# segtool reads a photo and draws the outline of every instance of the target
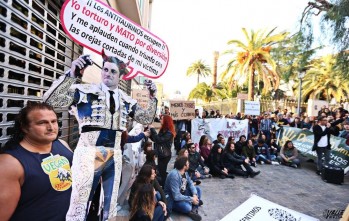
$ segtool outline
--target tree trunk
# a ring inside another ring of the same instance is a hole
[[[197,76],[198,74],[197,81],[197,86],[199,84],[199,80],[200,74],[198,72]]]
[[[253,101],[254,99],[254,71],[255,71],[253,67],[252,67],[249,74],[249,80],[248,95],[248,99],[249,101]]]
[[[217,65],[219,53],[218,51],[214,51],[213,55],[214,55],[213,71],[213,82],[212,87],[215,88],[216,88],[217,84]]]

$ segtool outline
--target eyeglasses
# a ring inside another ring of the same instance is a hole
[[[194,146],[189,147],[193,149],[196,147]]]

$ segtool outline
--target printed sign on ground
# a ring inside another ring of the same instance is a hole
[[[126,63],[130,62],[128,66],[129,72],[123,79],[130,79],[140,74],[150,78],[156,79],[163,75],[167,67],[169,59],[169,51],[165,42],[150,32],[98,0],[68,0],[64,2],[61,12],[60,17],[64,31],[69,35],[72,40],[84,47],[86,47],[95,52],[101,54],[103,48],[107,56],[115,56]]]
[[[231,212],[220,221],[267,221],[271,220],[288,221],[318,221],[318,219],[309,216],[287,208],[255,195],[253,195],[238,207]]]
[[[170,101],[170,113],[173,120],[178,120],[191,119],[195,118],[195,102],[193,101]]]

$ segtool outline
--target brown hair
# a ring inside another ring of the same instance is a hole
[[[136,194],[132,202],[132,204],[130,212],[130,216],[131,220],[132,218],[137,212],[137,211],[142,210],[149,216],[151,220],[153,219],[153,215],[155,208],[154,189],[152,184],[145,184],[141,186],[140,186],[136,193]]]

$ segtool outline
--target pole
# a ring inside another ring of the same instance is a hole
[[[301,111],[300,112],[301,104],[301,97],[302,83],[302,78],[299,78],[300,82],[299,86],[299,90],[298,105],[298,109],[297,107],[298,113],[298,117],[300,117]]]

